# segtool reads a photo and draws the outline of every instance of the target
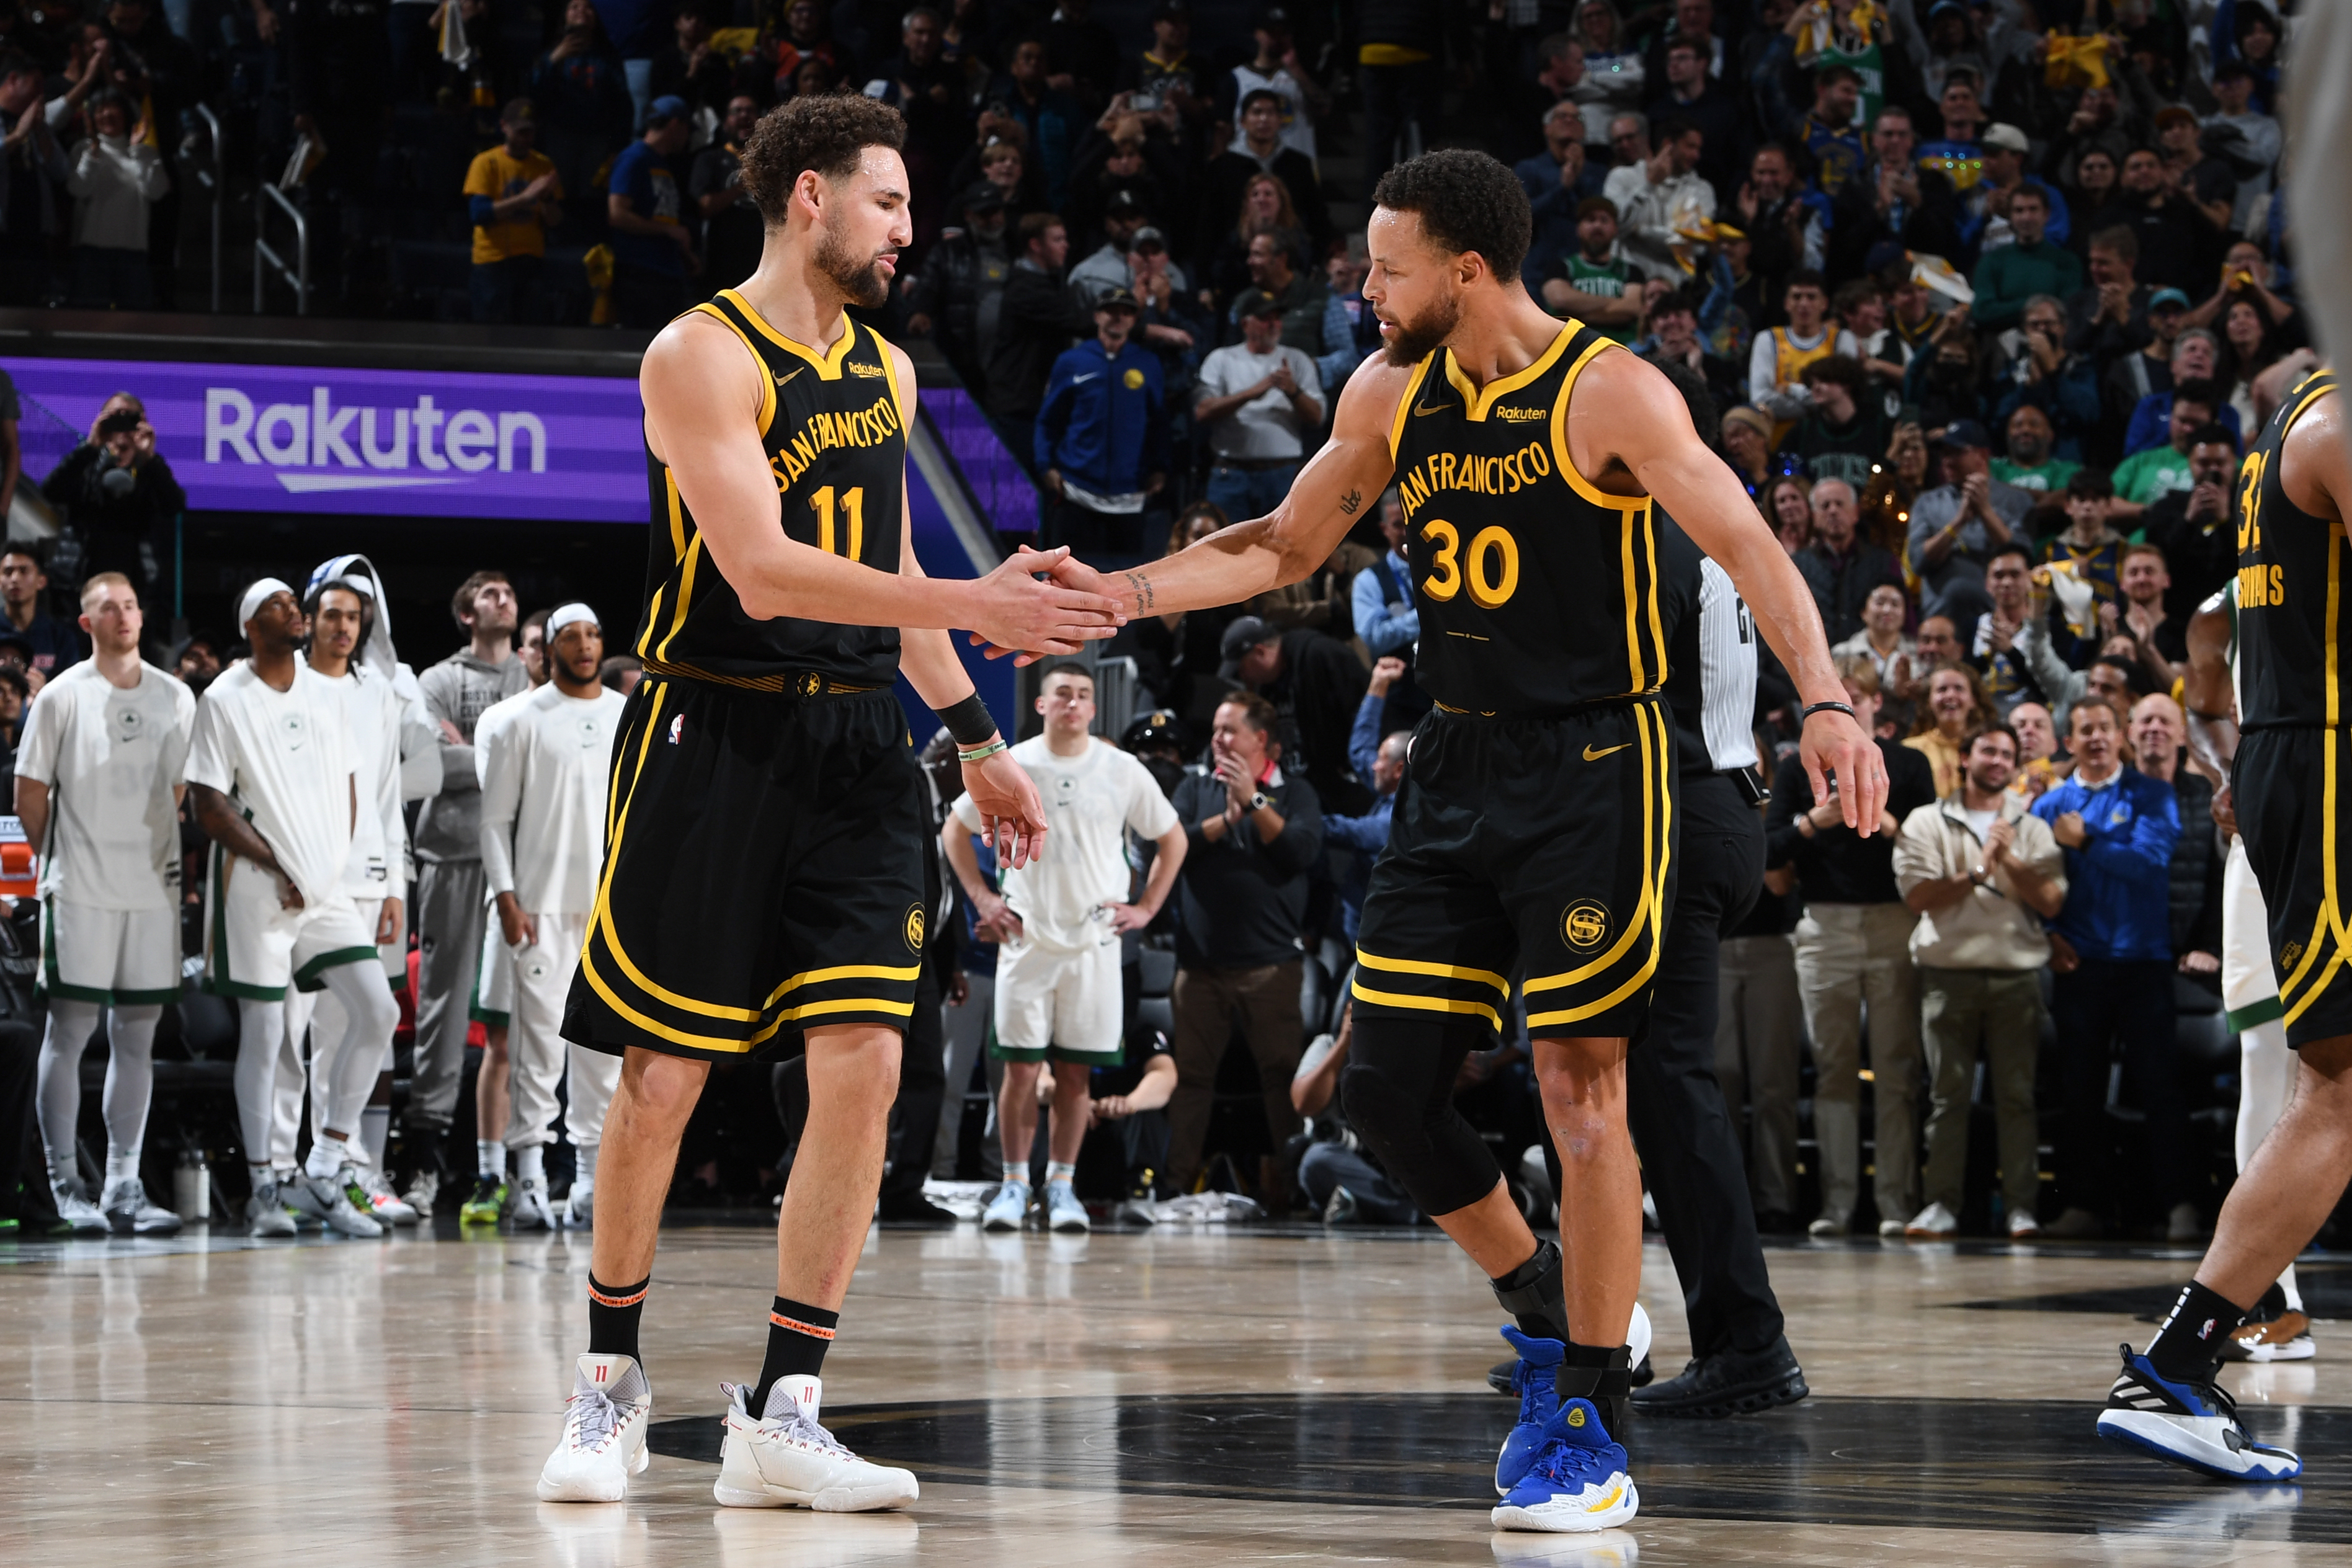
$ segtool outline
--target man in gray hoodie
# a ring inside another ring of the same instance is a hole
[[[428,1215],[445,1174],[443,1149],[457,1100],[468,1024],[468,1005],[483,945],[487,903],[478,838],[479,789],[473,742],[477,721],[488,707],[529,686],[527,669],[512,647],[520,605],[504,574],[486,570],[468,576],[452,597],[452,615],[471,646],[428,668],[418,679],[426,709],[441,731],[442,788],[421,810],[413,842],[418,874],[416,914],[420,952],[413,1088],[406,1117],[406,1133],[418,1165],[404,1198],[422,1215]]]

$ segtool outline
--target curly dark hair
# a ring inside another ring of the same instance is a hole
[[[1380,180],[1373,195],[1376,205],[1418,214],[1431,240],[1454,254],[1478,253],[1499,280],[1516,279],[1532,240],[1532,219],[1529,201],[1514,171],[1485,152],[1451,149],[1433,152],[1391,167]]]
[[[864,149],[878,145],[899,151],[905,144],[906,124],[898,110],[876,100],[847,94],[795,97],[763,116],[748,140],[741,156],[741,179],[767,226],[782,226],[793,186],[803,171],[813,171],[829,181],[845,178],[856,171]]]

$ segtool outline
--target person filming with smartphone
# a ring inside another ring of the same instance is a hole
[[[169,522],[187,506],[185,494],[161,452],[143,402],[129,391],[110,396],[94,421],[88,439],[68,455],[40,486],[45,499],[65,511],[66,527],[82,548],[79,571],[52,573],[78,583],[104,571],[121,572],[131,581],[142,603],[152,602],[170,552]]]

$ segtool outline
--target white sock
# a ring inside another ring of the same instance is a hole
[[[2290,1264],[2280,1278],[2279,1284],[2284,1297],[2287,1310],[2297,1312],[2304,1312],[2305,1307],[2296,1284],[2294,1266]]]
[[[257,1194],[264,1188],[275,1184],[278,1174],[267,1164],[252,1164],[248,1163],[249,1181],[254,1191]]]
[[[506,1152],[502,1143],[497,1141],[478,1139],[478,1172],[479,1175],[502,1180],[506,1174]]]
[[[518,1181],[534,1183],[544,1188],[544,1146],[535,1144],[521,1147],[513,1151],[516,1173]]]
[[[119,1181],[136,1178],[140,1172],[142,1151],[137,1145],[124,1150],[110,1143],[106,1164],[106,1184],[110,1187]]]
[[[377,1170],[383,1170],[387,1142],[390,1106],[367,1106],[362,1112],[360,1131],[358,1141],[368,1155],[368,1165]]]
[[[1049,1162],[1047,1169],[1047,1184],[1073,1183],[1075,1174],[1075,1163]]]
[[[582,1142],[575,1145],[575,1174],[573,1185],[575,1191],[593,1190],[597,1157],[600,1146],[599,1142]]]
[[[315,1140],[305,1164],[305,1173],[310,1176],[323,1179],[331,1178],[338,1173],[348,1157],[346,1142],[322,1136]]]

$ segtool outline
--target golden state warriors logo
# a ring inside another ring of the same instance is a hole
[[[905,918],[903,934],[909,951],[919,955],[922,952],[925,929],[925,915],[920,903],[910,907]]]
[[[1130,367],[1123,373],[1122,381],[1125,387],[1130,391],[1141,390],[1145,383],[1144,374],[1139,368]]]
[[[1608,933],[1610,917],[1606,908],[1596,901],[1583,900],[1569,907],[1562,916],[1561,930],[1562,939],[1567,945],[1579,950],[1589,949],[1601,943]]]
[[[1570,1407],[1563,1418],[1565,1425],[1570,1427],[1580,1428],[1586,1424],[1586,1413],[1581,1405]]]
[[[801,695],[807,698],[813,698],[821,694],[824,684],[823,677],[811,673],[800,677],[797,683]]]

